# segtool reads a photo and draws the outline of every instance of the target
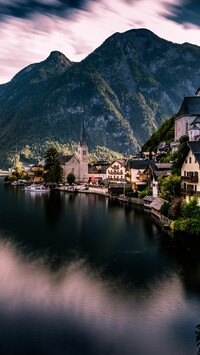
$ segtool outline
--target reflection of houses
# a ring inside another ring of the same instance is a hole
[[[147,176],[146,169],[148,168],[149,164],[149,160],[129,160],[127,164],[128,174],[128,180],[135,184],[134,189],[139,189],[144,188],[147,184]]]
[[[100,161],[93,164],[89,164],[88,169],[88,174],[89,182],[96,183],[98,184],[101,180],[102,181],[106,180],[106,168],[111,164],[108,162],[104,161]]]
[[[197,91],[195,96],[185,97],[183,101],[180,109],[178,113],[177,112],[177,117],[175,121],[175,141],[179,140],[181,136],[185,135],[189,135],[189,140],[193,141],[195,140],[199,140],[200,138],[200,87]]]
[[[126,160],[116,160],[110,164],[106,169],[106,179],[111,181],[116,182],[126,180],[126,174],[127,168],[126,170],[127,164]]]
[[[181,171],[182,189],[181,189],[183,197],[188,201],[190,200],[191,196],[195,195],[195,194],[200,196],[200,141],[195,141],[193,142],[187,142],[187,143],[184,148],[183,152],[177,164],[181,169]]]

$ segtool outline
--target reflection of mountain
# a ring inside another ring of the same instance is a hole
[[[53,226],[57,224],[60,217],[63,211],[63,209],[65,202],[65,198],[63,194],[62,194],[58,191],[52,191],[46,196],[41,196],[44,197],[44,209],[46,220],[48,225],[53,228]]]
[[[184,285],[184,289],[188,292],[195,292],[198,296],[200,293],[200,273],[199,275],[200,265],[199,253],[200,247],[200,241],[199,236],[189,236],[177,233],[175,238],[162,238],[160,245],[160,252],[171,261],[176,264],[177,272],[181,279]]]
[[[65,260],[61,268],[55,271],[48,267],[45,253],[42,257],[31,260],[27,260],[21,252],[19,248],[9,244],[0,242],[0,317],[2,324],[0,328],[0,343],[1,355],[20,354],[26,355],[45,354],[59,355],[63,354],[86,355],[92,354],[99,355],[106,354],[125,355],[136,354],[148,355],[152,354],[156,355],[162,353],[161,349],[167,349],[167,354],[173,355],[194,354],[194,323],[196,326],[196,311],[200,306],[200,300],[185,296],[180,278],[171,269],[166,273],[159,273],[159,267],[147,287],[135,287],[133,279],[131,288],[124,275],[124,285],[115,277],[109,278],[96,271],[88,262],[83,259],[71,261]],[[146,271],[145,264],[143,264],[144,273]]]

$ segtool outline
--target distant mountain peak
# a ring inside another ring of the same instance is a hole
[[[73,152],[74,145],[79,139],[84,106],[84,121],[88,145],[91,152],[100,152],[99,147],[128,156],[135,154],[153,132],[168,118],[177,112],[185,95],[192,95],[199,86],[200,70],[200,47],[188,44],[180,45],[161,38],[149,30],[141,28],[114,34],[92,53],[79,63],[72,62],[62,53],[56,50],[52,51],[46,59],[38,63],[29,65],[16,75],[12,81],[4,86],[0,85],[0,166],[10,166],[16,156],[25,161],[35,158],[41,159],[45,151],[54,143],[62,149]]]
[[[55,51],[52,51],[46,60],[47,61],[57,62],[65,64],[67,63],[71,63],[71,61],[62,53],[58,51],[54,50]]]

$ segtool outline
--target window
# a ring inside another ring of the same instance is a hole
[[[187,159],[185,159],[185,164],[187,164]]]
[[[190,158],[189,156],[189,162],[191,165],[192,160],[191,156]]]

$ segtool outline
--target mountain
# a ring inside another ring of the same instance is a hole
[[[32,64],[20,71],[10,82],[0,86],[0,167],[10,166],[20,159],[24,161],[37,160],[43,158],[44,151],[54,144],[65,153],[73,152],[80,136],[81,122],[84,116],[86,134],[90,151],[95,154],[100,151],[113,151],[128,156],[134,154],[158,128],[161,124],[178,111],[184,96],[194,95],[200,83],[200,47],[187,43],[180,45],[162,39],[146,29],[139,29],[111,35],[100,47],[79,63],[72,62],[61,53],[56,51],[52,52],[48,58],[40,63]]]

